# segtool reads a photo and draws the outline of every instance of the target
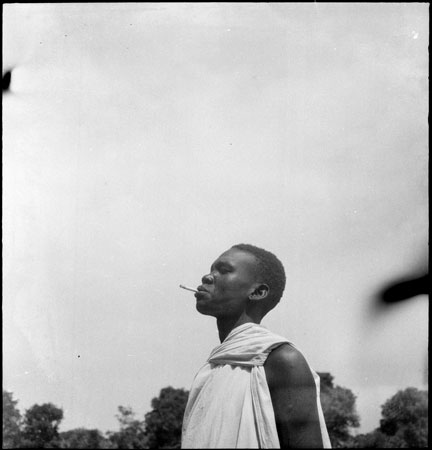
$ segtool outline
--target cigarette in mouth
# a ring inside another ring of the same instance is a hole
[[[179,287],[186,290],[194,292],[198,292],[197,290],[186,286],[180,284]]]

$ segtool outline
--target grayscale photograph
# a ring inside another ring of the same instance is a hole
[[[2,4],[2,288],[3,448],[185,449],[190,448],[428,448],[429,180],[429,3],[187,2],[19,3]]]

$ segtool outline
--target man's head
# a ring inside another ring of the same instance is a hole
[[[244,312],[259,320],[279,302],[285,286],[285,274],[283,266],[276,256],[265,250],[249,244],[237,244],[221,255],[212,265],[209,273],[202,278],[202,285],[197,288],[199,292],[195,295],[197,299],[197,310],[204,314],[219,317],[239,316]]]
[[[284,289],[285,289],[286,279],[285,271],[282,263],[273,253],[258,247],[248,244],[238,244],[231,247],[250,253],[255,257],[257,262],[256,271],[256,277],[262,283],[267,284],[269,288],[268,299],[274,303],[273,307],[278,303],[282,296]]]

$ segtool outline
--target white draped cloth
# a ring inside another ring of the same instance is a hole
[[[271,350],[284,343],[289,343],[286,339],[271,332],[262,326],[254,323],[247,323],[233,329],[223,342],[212,351],[206,363],[198,372],[193,382],[184,416],[182,432],[182,448],[280,448],[273,408],[264,368],[263,366]],[[311,369],[317,389],[317,404],[324,447],[331,448],[319,398],[319,376]]]

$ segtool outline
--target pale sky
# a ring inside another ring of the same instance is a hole
[[[375,307],[375,296],[387,281],[425,271],[428,263],[428,3],[109,3],[5,4],[3,8],[3,70],[13,68],[11,92],[3,97],[3,388],[13,392],[21,412],[36,403],[51,402],[65,410],[61,431],[77,427],[117,430],[117,406],[131,406],[140,417],[151,409],[150,402],[164,386],[189,389],[193,378],[218,341],[215,319],[198,314],[193,295],[178,288],[179,283],[197,286],[215,258],[234,243],[250,243],[273,251],[285,265],[288,283],[282,301],[262,324],[297,344],[315,370],[332,372],[335,383],[355,392],[363,433],[379,426],[380,405],[400,389],[410,386],[427,389],[428,298],[422,295],[383,310]]]

